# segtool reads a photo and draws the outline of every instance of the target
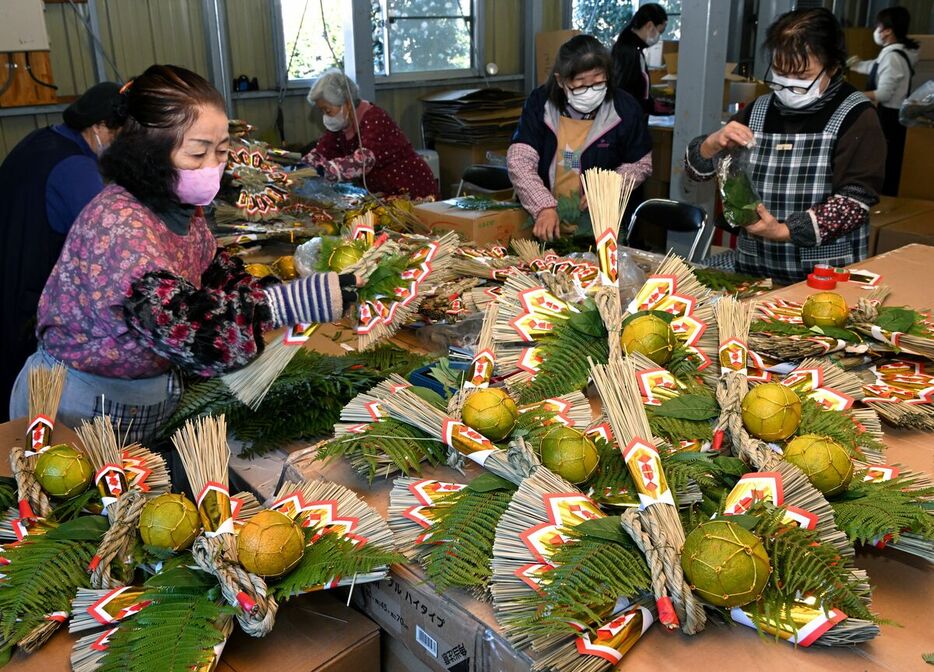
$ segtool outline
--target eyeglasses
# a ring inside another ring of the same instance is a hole
[[[768,75],[772,71],[769,65],[764,82],[771,90],[775,91],[788,90],[797,95],[806,95],[824,73],[826,68],[822,69],[808,87],[794,85],[790,86],[785,85],[769,80]]]
[[[571,88],[569,89],[570,93],[576,95],[580,95],[592,89],[593,91],[600,92],[607,90],[607,82],[605,81],[588,85]]]

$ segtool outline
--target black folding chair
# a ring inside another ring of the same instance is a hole
[[[507,169],[502,166],[483,164],[477,164],[465,169],[457,191],[456,197],[460,197],[466,183],[487,191],[495,192],[513,188]]]
[[[661,252],[673,251],[690,261],[699,261],[705,257],[710,247],[712,231],[707,231],[707,215],[704,209],[696,206],[667,199],[649,199],[638,206],[633,213],[627,226],[627,241],[641,240],[656,241],[655,245],[661,245],[664,249],[654,249],[650,251]]]

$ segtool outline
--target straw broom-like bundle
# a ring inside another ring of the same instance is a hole
[[[468,277],[484,279],[502,279],[506,276],[502,273],[496,273],[496,271],[504,271],[515,265],[518,260],[513,257],[477,259],[458,255],[453,258],[451,264],[451,270],[458,277]]]
[[[443,501],[443,497],[447,494],[459,491],[467,486],[459,483],[447,483],[420,478],[402,477],[394,480],[387,513],[389,525],[393,533],[397,548],[411,560],[418,560],[427,553],[430,536],[430,527],[433,523],[434,512],[451,505]],[[430,503],[425,504],[426,491],[430,489],[432,494],[428,495]]]
[[[259,356],[247,366],[222,376],[223,381],[239,401],[253,410],[257,410],[274,382],[312,334],[321,326],[316,323],[289,326],[281,337],[269,344]],[[346,269],[344,273],[354,273],[366,280],[378,266],[379,261],[387,255],[398,251],[398,246],[387,242],[382,246],[369,248],[358,261]]]
[[[895,334],[882,329],[874,324],[879,315],[879,309],[891,290],[886,286],[880,286],[858,301],[857,308],[852,311],[851,316],[854,329],[900,351],[915,354],[930,360],[934,360],[934,338],[905,333],[899,333]]]
[[[545,248],[544,243],[540,243],[530,239],[524,239],[518,238],[512,240],[510,244],[523,263],[528,264],[544,256],[545,254]]]
[[[635,186],[635,177],[628,173],[622,174],[615,171],[598,168],[590,168],[581,175],[581,181],[591,220],[601,274],[602,284],[616,286],[618,279],[618,231],[632,192]]]
[[[493,333],[499,310],[499,305],[495,302],[490,302],[484,312],[484,318],[475,348],[475,353],[464,379],[461,389],[450,398],[448,405],[449,414],[459,417],[463,405],[469,395],[479,389],[488,387],[492,378],[495,365],[494,344]]]
[[[800,508],[818,516],[816,531],[820,540],[835,547],[844,558],[851,558],[855,551],[844,534],[836,527],[833,511],[821,492],[814,488],[800,469],[784,460],[765,443],[751,436],[743,425],[741,410],[742,401],[749,389],[745,366],[747,350],[745,345],[749,326],[755,306],[751,303],[741,303],[730,297],[723,297],[716,304],[717,319],[722,343],[719,357],[723,374],[715,393],[722,412],[716,430],[726,436],[734,454],[762,472],[778,471],[781,475],[786,505]]]
[[[78,633],[116,624],[121,618],[136,612],[144,606],[140,604],[140,598],[145,591],[143,587],[133,586],[102,589],[79,588],[72,604],[72,616],[69,622],[69,633]]]
[[[17,483],[20,519],[28,520],[48,516],[51,511],[51,507],[48,497],[40,487],[35,477],[34,472],[37,456],[51,445],[51,438],[66,375],[64,366],[58,364],[53,367],[33,367],[28,370],[28,400],[29,424],[27,430],[27,448],[15,444],[11,449],[10,459],[12,472]]]
[[[465,308],[471,311],[483,311],[489,303],[497,301],[499,297],[497,288],[487,286],[485,287],[475,287],[464,293],[463,297]]]
[[[660,620],[669,629],[678,627],[679,621],[686,634],[692,635],[703,630],[706,618],[703,608],[685,580],[680,563],[680,550],[684,542],[684,531],[661,465],[642,402],[633,362],[618,357],[610,359],[607,365],[592,365],[592,377],[617,442],[622,446],[623,457],[636,485],[642,505],[639,511],[629,510],[622,517],[623,526],[646,555],[653,578],[653,588],[659,608]]]
[[[159,494],[171,491],[171,481],[164,458],[159,454],[149,450],[138,444],[131,444],[124,447],[121,454],[122,463],[129,482],[130,487],[135,487],[149,494]]]
[[[204,531],[196,538],[192,548],[192,554],[198,567],[218,578],[226,603],[242,608],[237,618],[243,630],[252,636],[264,636],[273,626],[278,605],[274,598],[268,594],[265,581],[236,564],[237,555],[235,529],[228,483],[229,450],[225,416],[207,416],[189,420],[172,435],[172,442],[178,452],[193,492]]]
[[[84,421],[76,431],[83,444],[89,461],[94,471],[94,481],[101,495],[105,513],[110,521],[110,526],[101,541],[97,551],[88,568],[91,573],[91,584],[93,588],[113,588],[121,584],[111,573],[113,561],[126,562],[135,543],[139,518],[146,499],[141,489],[131,486],[124,467],[123,452],[109,416],[99,416],[90,422]]]

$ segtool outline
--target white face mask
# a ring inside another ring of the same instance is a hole
[[[565,92],[570,106],[579,112],[586,114],[591,112],[599,107],[605,99],[606,87],[599,91],[592,88],[587,88],[583,93],[573,93],[565,86]]]
[[[647,36],[645,40],[647,46],[651,47],[658,43],[661,37],[661,33],[656,30],[656,32]]]
[[[884,46],[884,41],[882,35],[882,29],[877,27],[873,32],[873,39],[874,43],[878,46]]]
[[[96,153],[98,157],[102,155],[106,149],[106,147],[101,141],[98,133],[95,130],[93,133],[97,144],[97,148]]]
[[[812,86],[805,94],[794,93],[787,88],[774,92],[784,106],[794,109],[801,109],[807,107],[817,101],[822,95],[820,88],[820,81],[815,82],[811,85],[813,80],[802,80],[785,77],[773,73],[771,76],[771,81],[784,86],[796,86],[806,88]]]
[[[326,129],[333,132],[337,132],[343,129],[346,125],[346,118],[342,111],[340,114],[333,116],[325,114],[323,116],[323,123]]]

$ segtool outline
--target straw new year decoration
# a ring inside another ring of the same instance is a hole
[[[269,344],[253,362],[238,370],[224,375],[222,379],[237,399],[254,410],[259,407],[275,381],[302,347],[321,325],[316,323],[303,323],[287,327],[282,337]],[[379,261],[388,254],[398,250],[396,245],[388,243],[380,247],[370,247],[364,254],[362,258],[347,268],[344,273],[353,273],[366,280],[378,266]]]
[[[601,274],[601,282],[606,285],[616,285],[618,281],[618,231],[635,184],[635,178],[630,174],[621,174],[615,171],[598,168],[590,168],[581,175],[581,181],[591,220]]]
[[[639,495],[640,510],[627,510],[622,517],[623,526],[645,554],[653,577],[652,586],[658,605],[660,622],[670,629],[681,626],[686,634],[692,635],[703,630],[706,619],[703,608],[686,582],[680,563],[680,549],[686,536],[667,482],[646,415],[632,362],[616,357],[606,365],[593,365],[592,377],[607,416]]]
[[[278,604],[268,593],[264,580],[246,571],[236,563],[236,539],[228,481],[228,469],[230,453],[224,416],[207,416],[188,421],[173,435],[172,442],[178,452],[192,488],[204,531],[195,541],[192,548],[192,554],[198,567],[218,578],[224,598],[228,604],[242,608],[236,617],[244,631],[253,636],[261,636],[269,632],[273,626]]]
[[[484,312],[484,318],[475,348],[474,356],[465,376],[461,389],[450,398],[448,405],[448,412],[452,415],[459,417],[461,409],[468,396],[473,392],[479,389],[488,387],[493,376],[495,364],[495,356],[493,350],[494,341],[493,333],[499,310],[498,304],[494,302],[489,304]]]
[[[34,472],[37,456],[51,445],[51,438],[66,375],[64,366],[58,364],[53,367],[33,367],[28,370],[29,389],[28,393],[29,421],[26,438],[28,447],[12,446],[10,456],[11,468],[17,483],[20,518],[26,520],[49,516],[51,508],[48,497],[42,490],[35,478]]]
[[[139,489],[131,488],[124,468],[123,453],[113,425],[109,416],[100,416],[90,421],[85,420],[76,431],[82,442],[89,461],[94,471],[94,482],[101,496],[105,514],[109,518],[110,525],[89,567],[92,588],[112,588],[122,584],[122,580],[113,575],[113,562],[126,562],[135,542],[139,517],[145,502],[145,497]]]
[[[730,297],[723,297],[716,303],[716,313],[720,331],[721,345],[719,358],[722,369],[722,376],[716,392],[721,414],[714,433],[725,437],[724,445],[731,445],[733,454],[748,463],[761,472],[779,472],[786,504],[808,512],[817,518],[816,531],[821,541],[833,545],[844,558],[852,558],[854,551],[846,536],[836,526],[832,509],[822,493],[814,487],[800,469],[784,460],[764,442],[752,436],[745,428],[742,418],[742,401],[749,390],[745,366],[747,330],[755,308],[754,303],[741,303]]]

